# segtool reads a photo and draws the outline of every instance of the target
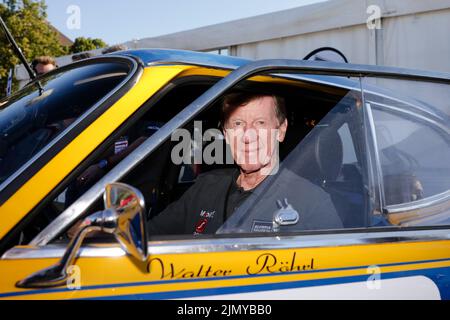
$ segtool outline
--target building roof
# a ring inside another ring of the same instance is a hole
[[[73,43],[73,41],[52,25],[49,22],[49,27],[57,33],[59,43],[64,46],[71,46]]]

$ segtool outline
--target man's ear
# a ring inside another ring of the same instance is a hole
[[[283,142],[285,138],[286,133],[288,125],[288,122],[286,118],[280,126],[278,132],[278,138],[277,138],[279,142]]]

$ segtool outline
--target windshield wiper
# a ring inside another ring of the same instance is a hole
[[[5,23],[1,17],[0,18],[0,23],[5,33],[6,37],[12,46],[19,59],[25,67],[28,73],[31,80],[33,80],[36,78],[36,74],[34,73],[22,52],[18,46],[15,40],[11,34]],[[43,95],[42,94],[44,90],[42,86],[38,80],[36,84],[39,90],[39,95]]]

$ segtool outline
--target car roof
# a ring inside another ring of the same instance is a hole
[[[135,50],[129,50],[112,53],[112,54],[132,56],[140,59],[145,66],[157,62],[181,62],[186,63],[186,62],[194,64],[231,69],[236,69],[253,61],[251,60],[232,56],[228,56],[210,53],[191,51],[183,50],[161,49],[139,49]]]
[[[185,50],[165,49],[135,49],[115,52],[106,55],[124,55],[137,58],[146,66],[159,63],[164,64],[189,64],[198,65],[216,68],[235,69],[256,61],[255,60],[232,56],[221,55],[213,53],[201,52]],[[290,74],[288,77],[322,83],[348,89],[357,89],[360,85],[359,81],[343,76],[336,76],[320,74],[304,74],[296,75]],[[404,101],[408,101],[412,105],[423,105],[423,102],[400,95],[393,91],[368,84],[366,84],[366,88],[379,94],[401,97]],[[444,115],[442,112],[433,107],[427,105],[425,109],[430,109],[437,114]],[[434,72],[438,76],[449,79],[450,74],[447,74]],[[371,68],[388,69],[390,67],[381,66],[367,66]],[[420,72],[421,71],[396,68],[400,71]],[[334,65],[344,65],[353,66],[349,64],[334,63]],[[311,61],[312,64],[319,64],[323,62]],[[425,72],[428,75],[434,75],[433,72]],[[363,65],[354,65],[357,66],[365,66]]]
[[[140,59],[145,66],[158,62],[170,64],[176,63],[191,64],[231,69],[235,69],[252,62],[256,60],[247,59],[233,56],[227,56],[211,53],[200,52],[184,50],[164,49],[137,49],[133,50],[129,50],[112,53],[113,54],[131,56]],[[320,75],[311,76],[309,75],[302,75],[301,78],[306,78],[319,79],[334,84],[346,87],[354,87],[358,85],[354,81],[350,81],[344,77],[339,79],[339,78]],[[297,78],[293,75],[289,76],[293,78]]]

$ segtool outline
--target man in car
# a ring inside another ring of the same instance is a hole
[[[226,142],[230,147],[232,156],[238,168],[213,170],[199,176],[193,186],[185,192],[179,200],[171,204],[157,216],[149,221],[148,226],[149,235],[162,234],[208,234],[215,233],[250,196],[260,194],[263,183],[269,177],[278,175],[279,160],[278,153],[278,143],[283,142],[288,126],[285,107],[283,98],[274,95],[246,93],[239,92],[229,94],[223,98],[221,123]],[[293,175],[288,175],[284,172],[280,177],[284,186],[277,191],[271,191],[282,201],[274,200],[273,214],[282,209],[288,209],[296,214],[300,213],[302,226],[306,226],[316,219],[313,214],[317,213],[324,222],[320,227],[328,228],[341,227],[342,225],[334,207],[327,194],[318,187],[300,177]],[[272,211],[269,221],[259,221],[256,216],[251,227],[241,232],[258,232],[277,231],[272,228]],[[285,193],[299,192],[288,200],[294,203],[288,203]],[[308,190],[307,196],[301,201],[297,200],[302,197],[302,190]],[[297,186],[299,190],[288,190],[291,182]]]

